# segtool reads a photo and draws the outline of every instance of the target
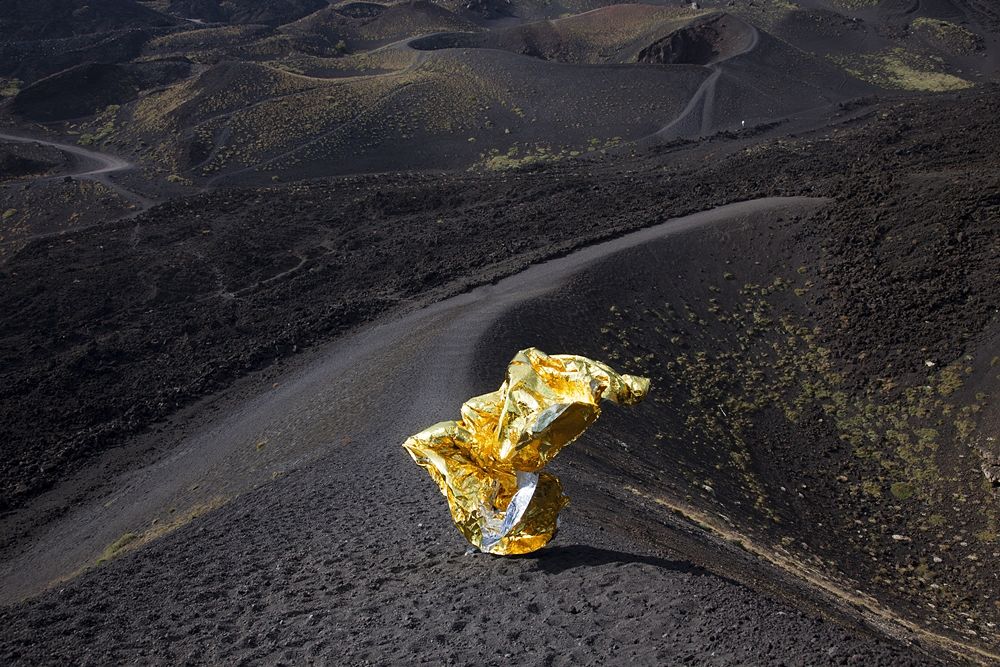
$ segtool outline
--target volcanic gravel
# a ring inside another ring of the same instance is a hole
[[[342,447],[327,462],[292,474],[260,492],[239,497],[223,509],[27,603],[0,609],[0,658],[7,664],[340,664],[510,664],[564,665],[624,662],[646,664],[934,665],[908,648],[874,639],[769,599],[749,589],[622,537],[604,518],[568,510],[557,544],[533,556],[513,558],[463,555],[464,545],[451,524],[439,493],[398,448]]]

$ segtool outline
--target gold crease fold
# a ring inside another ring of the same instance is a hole
[[[578,438],[600,416],[602,399],[628,406],[640,402],[649,391],[649,379],[620,373],[601,362],[577,355],[548,355],[534,347],[519,351],[507,367],[505,380],[497,391],[471,398],[461,406],[461,420],[440,422],[407,439],[403,445],[415,462],[426,470],[447,499],[453,521],[464,537],[475,547],[491,554],[506,555],[529,553],[547,544],[556,533],[559,512],[569,503],[558,478],[542,469],[566,446]]]

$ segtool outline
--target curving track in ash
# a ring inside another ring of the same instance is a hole
[[[68,177],[98,182],[104,185],[125,199],[135,204],[140,212],[155,204],[153,200],[133,190],[123,187],[111,178],[115,174],[133,170],[137,165],[116,156],[87,149],[77,145],[4,133],[0,133],[0,140],[28,144],[35,144],[51,147],[73,156],[78,162],[77,170],[55,176],[39,177],[37,181],[52,180]]]
[[[301,466],[324,455],[339,439],[335,434],[350,433],[353,442],[363,437],[395,448],[410,431],[451,416],[459,404],[477,390],[458,380],[468,377],[475,366],[477,342],[504,313],[522,303],[555,290],[570,277],[614,254],[692,231],[782,212],[810,210],[825,200],[798,197],[746,201],[675,219],[541,263],[503,280],[448,299],[341,339],[303,370],[280,380],[280,389],[239,404],[195,434],[181,440],[166,459],[123,476],[114,492],[90,506],[76,509],[18,557],[0,565],[0,604],[31,595],[90,561],[118,536],[150,522],[164,507],[193,505],[216,496],[237,494],[265,481],[273,470]],[[402,476],[417,494],[430,488],[418,474]],[[422,397],[418,405],[411,404],[414,394]],[[247,444],[266,443],[256,451]],[[360,481],[372,471],[358,471]]]
[[[407,435],[441,419],[454,418],[462,400],[483,390],[483,369],[495,385],[497,368],[480,368],[479,346],[497,322],[522,305],[552,295],[589,271],[602,281],[628,279],[604,274],[599,266],[612,256],[655,260],[656,244],[681,242],[685,234],[812,211],[827,200],[798,197],[746,201],[679,218],[539,264],[503,280],[386,321],[343,338],[256,395],[203,409],[201,421],[164,437],[176,444],[162,460],[120,475],[107,495],[72,509],[0,566],[0,604],[36,594],[59,581],[60,591],[18,608],[6,636],[31,638],[31,650],[87,662],[93,644],[109,662],[145,661],[120,635],[167,632],[177,650],[218,662],[274,662],[280,654],[254,644],[261,631],[302,649],[301,659],[324,656],[321,638],[359,634],[341,646],[340,664],[410,662],[414,654],[441,664],[454,648],[457,662],[493,662],[477,652],[501,653],[514,641],[500,636],[492,622],[525,630],[524,664],[545,662],[531,651],[552,649],[590,663],[620,647],[641,664],[668,663],[686,653],[735,665],[756,654],[760,633],[766,633],[770,655],[800,662],[845,648],[885,665],[910,653],[904,646],[884,643],[870,627],[845,613],[825,611],[816,594],[686,523],[626,505],[611,487],[592,495],[575,485],[567,524],[553,546],[523,559],[467,558],[437,490],[398,446]],[[73,581],[66,581],[127,533],[140,545],[159,522],[222,504],[216,511]],[[84,600],[125,624],[95,626],[108,637],[80,646],[60,629],[78,615],[74,600]],[[645,541],[606,523],[616,513],[626,513],[657,538]],[[785,600],[840,620],[822,627]],[[450,627],[455,633],[450,647],[418,639]],[[316,553],[321,560],[300,572],[285,557]],[[197,637],[204,619],[217,616],[228,630]],[[41,635],[31,628],[41,618],[56,618]],[[708,575],[690,564],[708,563],[724,576]],[[582,596],[591,606],[549,604]],[[170,596],[181,593],[190,601],[172,608]],[[574,470],[566,480],[580,485],[582,471]],[[576,626],[593,643],[578,643]],[[534,622],[531,607],[544,611],[544,618]],[[722,630],[726,641],[704,641]],[[236,596],[214,601],[216,590]],[[638,626],[620,620],[641,618]]]
[[[693,94],[688,103],[678,116],[647,139],[669,140],[681,137],[694,137],[707,135],[712,131],[715,99],[717,84],[723,72],[723,67],[727,61],[748,54],[756,48],[760,40],[760,34],[753,25],[731,16],[730,18],[739,22],[746,31],[747,44],[739,51],[705,66],[712,72]]]

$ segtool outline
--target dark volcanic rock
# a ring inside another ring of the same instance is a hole
[[[694,21],[689,25],[673,32],[642,50],[638,56],[637,61],[642,63],[706,65],[739,53],[752,43],[754,29],[743,21],[728,14],[716,14]]]
[[[386,7],[380,4],[365,2],[353,2],[336,7],[335,11],[340,14],[347,17],[357,19],[378,17],[384,11]]]
[[[515,9],[510,0],[467,0],[461,5],[465,10],[487,18],[493,19],[506,16],[513,16]]]

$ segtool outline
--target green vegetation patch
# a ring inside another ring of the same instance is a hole
[[[955,53],[966,54],[982,49],[982,41],[979,36],[965,28],[947,21],[925,17],[918,17],[912,21],[911,26],[913,33],[926,39],[935,45],[947,51]]]
[[[16,78],[0,78],[0,97],[12,97],[16,95],[20,92],[22,82]]]
[[[895,48],[888,52],[841,57],[831,56],[832,60],[854,77],[882,87],[916,91],[937,92],[954,91],[972,87],[974,83],[943,71],[943,66],[939,59],[913,53],[901,48]]]
[[[912,484],[905,482],[896,482],[891,485],[890,490],[894,498],[901,500],[906,500],[913,496],[915,492],[915,488]]]
[[[115,119],[120,108],[119,105],[110,105],[95,118],[92,131],[81,134],[77,142],[83,146],[98,145],[116,131]]]
[[[590,139],[585,147],[577,149],[566,147],[556,149],[549,146],[538,145],[522,148],[515,144],[504,153],[495,148],[483,155],[473,169],[479,168],[491,171],[505,171],[523,169],[529,169],[543,164],[555,162],[568,158],[578,157],[586,153],[603,152],[620,144],[622,137],[615,137],[602,141],[596,138]]]
[[[502,153],[498,150],[494,149],[482,159],[480,166],[491,171],[506,171],[532,168],[542,164],[559,161],[566,157],[566,151],[543,146],[527,149],[523,152],[516,146],[512,146],[506,153]]]
[[[140,547],[173,531],[200,516],[221,506],[227,502],[226,498],[219,496],[195,505],[185,512],[167,522],[154,520],[152,525],[141,532],[126,532],[106,547],[96,561],[96,565],[100,565],[122,554]],[[176,511],[171,508],[168,513],[172,514]],[[192,490],[198,489],[197,484]]]
[[[109,545],[104,550],[97,560],[97,564],[102,564],[112,559],[132,543],[139,538],[138,534],[131,532],[126,532],[121,536]]]

